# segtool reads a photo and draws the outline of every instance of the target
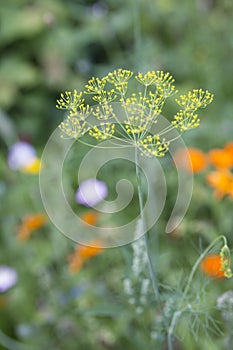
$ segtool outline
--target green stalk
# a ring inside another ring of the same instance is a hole
[[[134,39],[134,52],[135,64],[134,64],[136,69],[139,69],[141,61],[141,44],[142,40],[141,35],[141,31],[140,12],[140,0],[132,0],[133,14],[133,19]]]
[[[135,146],[135,163],[137,180],[138,190],[139,207],[140,211],[140,215],[142,222],[142,226],[143,232],[147,232],[144,235],[144,240],[145,244],[148,263],[149,270],[153,289],[155,296],[157,302],[159,302],[159,295],[160,297],[158,286],[156,272],[153,265],[151,257],[150,246],[148,234],[146,227],[146,224],[143,209],[143,195],[141,183],[141,173],[139,165],[138,149]]]
[[[178,310],[174,313],[168,331],[167,339],[168,345],[168,350],[173,350],[173,336],[175,327],[179,318],[182,314],[184,311],[188,309],[188,305],[184,307],[182,307],[182,305],[184,301],[188,294],[195,272],[196,272],[199,265],[202,260],[206,255],[215,245],[218,241],[223,240],[225,246],[228,244],[224,235],[220,235],[222,236],[217,237],[204,251],[199,257],[196,261],[192,269],[190,274],[185,288],[180,301]]]
[[[227,243],[226,239],[224,235],[220,235],[222,236],[217,237],[204,251],[197,260],[193,267],[188,280],[182,297],[182,301],[185,299],[188,293],[189,289],[190,288],[193,277],[201,261],[212,247],[214,247],[214,246],[218,241],[223,240],[225,246]]]

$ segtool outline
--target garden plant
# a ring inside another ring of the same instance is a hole
[[[0,286],[0,350],[106,350],[142,350],[230,350],[233,338],[232,237],[233,164],[232,115],[233,106],[232,61],[233,2],[229,0],[117,0],[8,0],[0,3]]]

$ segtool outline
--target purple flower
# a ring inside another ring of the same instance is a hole
[[[76,193],[76,198],[77,202],[86,206],[91,207],[92,207],[100,202],[104,199],[105,199],[108,193],[107,185],[105,183],[94,178],[90,178],[80,183],[79,187]]]
[[[36,157],[36,152],[33,146],[26,142],[22,141],[20,141],[10,147],[8,155],[8,163],[9,167],[13,170],[17,170],[25,167],[29,165],[35,161]]]
[[[8,266],[2,265],[0,267],[0,292],[4,292],[6,291],[16,284],[18,280],[18,275],[16,271],[12,268]]]
[[[105,16],[108,12],[108,6],[105,2],[99,1],[101,2],[97,2],[93,4],[91,9],[92,13],[92,14],[94,17],[99,18]]]

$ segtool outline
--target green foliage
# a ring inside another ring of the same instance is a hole
[[[62,349],[72,350],[165,349],[167,328],[178,307],[189,275],[193,265],[205,248],[220,234],[226,234],[229,246],[233,246],[232,229],[232,199],[224,198],[220,201],[213,197],[212,190],[206,186],[205,173],[195,175],[192,201],[187,214],[179,227],[170,235],[163,234],[176,198],[177,176],[168,158],[163,159],[162,164],[166,174],[168,195],[166,206],[156,226],[150,233],[153,262],[160,280],[159,288],[163,295],[162,307],[154,301],[151,286],[147,289],[146,301],[140,309],[131,304],[124,288],[124,280],[131,276],[137,303],[140,304],[142,281],[148,277],[148,271],[144,269],[139,280],[135,280],[131,273],[134,254],[131,246],[107,250],[86,263],[78,273],[71,274],[68,258],[76,245],[65,237],[50,223],[32,234],[28,241],[22,242],[17,238],[18,228],[24,216],[44,211],[39,192],[37,175],[22,174],[9,169],[7,162],[8,147],[19,139],[31,141],[40,155],[50,134],[61,121],[63,116],[55,109],[55,102],[59,97],[61,91],[81,91],[88,80],[87,91],[95,93],[96,86],[100,89],[111,82],[115,83],[114,92],[102,96],[107,100],[114,100],[116,94],[124,91],[125,84],[113,75],[108,76],[108,80],[90,80],[92,76],[104,76],[120,67],[134,71],[140,71],[132,89],[136,88],[138,81],[149,87],[155,77],[144,72],[169,71],[175,76],[182,96],[179,100],[182,110],[177,117],[177,126],[184,115],[185,92],[196,86],[213,91],[215,100],[206,113],[201,127],[183,138],[187,144],[206,150],[220,146],[232,138],[232,60],[233,4],[231,0],[211,1],[152,0],[118,1],[108,0],[96,2],[91,0],[9,0],[1,1],[0,12],[0,134],[1,138],[0,163],[0,265],[9,265],[17,270],[19,277],[18,283],[8,291],[0,294],[0,348],[17,350]],[[194,277],[188,297],[184,301],[185,310],[173,331],[177,339],[176,348],[184,350],[218,350],[224,348],[225,338],[232,345],[232,330],[226,320],[224,329],[221,312],[215,308],[220,295],[232,288],[232,280],[210,280],[198,270]],[[115,183],[123,177],[130,180],[136,189],[136,179],[132,168],[119,163],[109,165],[101,171],[113,198],[115,193]],[[74,191],[78,184],[73,165],[80,160],[87,150],[80,144],[79,152],[69,158],[65,178]],[[138,212],[135,199],[122,220],[126,222]],[[138,31],[133,28],[135,24],[134,6],[138,2],[140,21]],[[98,94],[85,95],[87,104],[100,103]],[[172,115],[175,103],[168,101],[164,107],[164,115]],[[167,75],[167,96],[175,92],[172,79]],[[82,96],[75,96],[72,101],[73,114]],[[191,126],[199,122],[194,112],[190,119]],[[81,212],[85,209],[74,203],[73,209]],[[144,98],[137,90],[137,103]],[[79,113],[88,114],[90,110],[80,108]],[[163,307],[167,313],[165,319],[161,316]],[[140,34],[136,44],[134,30]],[[203,328],[209,328],[209,338]],[[136,98],[131,94],[129,104]],[[96,116],[103,115],[96,109]],[[66,101],[69,95],[62,95]],[[98,136],[99,129],[93,131]],[[160,109],[160,100],[156,114]],[[61,100],[60,107],[65,107]]]

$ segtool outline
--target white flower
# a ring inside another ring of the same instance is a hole
[[[106,198],[108,191],[107,185],[105,183],[94,178],[90,178],[80,183],[79,187],[76,193],[76,198],[77,202],[86,206],[91,207],[95,206],[97,204]]]
[[[8,163],[9,167],[13,170],[18,170],[28,166],[33,163],[36,159],[36,152],[33,146],[26,142],[21,141],[16,143],[9,148],[8,159]]]
[[[16,284],[18,280],[18,275],[16,271],[12,268],[8,266],[3,265],[1,266],[0,267],[0,292],[4,292],[6,291]]]

